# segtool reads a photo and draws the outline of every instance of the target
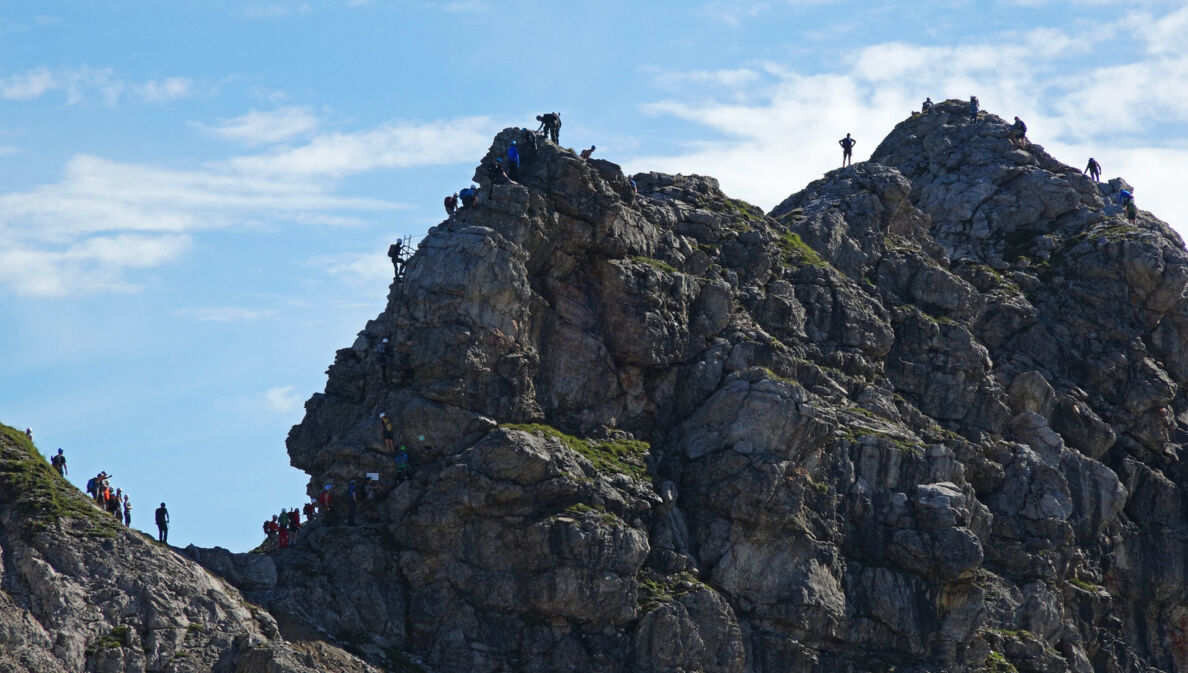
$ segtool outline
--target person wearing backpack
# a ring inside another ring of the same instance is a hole
[[[1083,173],[1087,173],[1095,182],[1100,182],[1101,166],[1095,159],[1091,157]]]
[[[508,146],[506,154],[506,164],[508,175],[511,179],[515,180],[519,178],[520,158],[519,148],[517,146],[516,141],[512,140]]]
[[[846,133],[846,137],[838,141],[843,149],[843,167],[845,167],[852,164],[852,150],[857,141],[852,138],[850,133]]]
[[[1012,141],[1020,141],[1024,139],[1027,131],[1026,124],[1017,116],[1014,117],[1014,122],[1010,128],[1009,135]]]
[[[580,158],[584,160],[588,160],[596,149],[596,145],[592,145],[590,148],[583,150],[579,153]]]
[[[971,95],[969,103],[970,122],[977,122],[977,117],[980,105],[977,97]]]
[[[65,477],[68,473],[66,465],[66,459],[61,448],[59,448],[57,454],[51,458],[51,465],[56,469],[60,476]]]
[[[162,502],[159,508],[155,510],[155,521],[158,528],[158,541],[167,544],[168,526],[170,522],[170,518],[164,502]]]
[[[458,194],[455,193],[444,198],[444,205],[448,218],[452,218],[456,213],[458,206]]]
[[[1125,210],[1126,216],[1131,225],[1135,225],[1137,217],[1137,207],[1133,198],[1130,199],[1125,202]]]
[[[922,105],[922,113],[927,114],[932,112],[934,108],[934,103],[932,102],[930,97],[926,97],[926,99]]]
[[[382,438],[383,439],[386,451],[394,451],[394,430],[390,419],[386,413],[381,413],[379,418],[380,418]]]
[[[97,489],[97,477],[92,477],[87,481],[86,486],[86,492],[90,497],[95,498]]]

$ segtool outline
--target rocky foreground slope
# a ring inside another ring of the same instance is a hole
[[[137,532],[130,531],[98,508],[56,473],[19,430],[0,425],[0,673],[64,673],[137,673],[147,671],[167,673],[313,673],[327,670],[346,673],[372,673],[378,670],[325,642],[285,642],[278,633],[276,622],[261,608],[245,601],[240,593],[198,566]]]

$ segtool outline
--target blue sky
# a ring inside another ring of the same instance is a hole
[[[383,252],[396,235],[419,235],[442,218],[441,197],[467,184],[493,133],[552,109],[563,112],[563,144],[588,147],[628,169],[714,174],[728,193],[769,208],[840,162],[836,139],[852,131],[859,161],[927,95],[936,100],[977,94],[989,112],[1027,120],[1031,138],[1072,166],[1097,156],[1107,178],[1122,175],[1135,185],[1138,202],[1176,227],[1188,225],[1188,207],[1178,181],[1188,160],[1188,9],[1175,2],[819,2],[732,0],[673,2],[397,2],[377,0],[235,3],[210,1],[81,3],[0,2],[0,422],[33,429],[43,453],[65,448],[76,484],[104,468],[134,497],[136,522],[147,529],[155,503],[167,501],[174,518],[171,541],[244,550],[258,543],[260,522],[280,507],[303,503],[305,475],[288,466],[283,441],[309,395],[322,389],[328,363],[383,306],[392,270]]]

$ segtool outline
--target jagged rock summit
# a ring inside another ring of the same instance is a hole
[[[1187,434],[1188,255],[1176,233],[1144,211],[1132,227],[1112,201],[1125,182],[1095,184],[984,112],[972,123],[960,102],[949,101],[899,124],[866,162],[831,172],[767,213],[723,194],[713,178],[642,173],[628,179],[617,166],[541,141],[515,183],[489,184],[487,168],[522,131],[501,131],[475,174],[484,195],[479,205],[432,229],[390,290],[387,307],[334,359],[324,393],[315,394],[287,440],[292,463],[311,475],[311,494],[331,485],[337,508],[307,526],[295,548],[248,555],[191,548],[187,552],[267,610],[281,637],[336,644],[386,670],[796,673],[1044,671],[1120,673],[1188,670],[1187,518],[1179,453]],[[414,468],[405,481],[380,435],[379,414],[390,415]],[[374,497],[359,505],[359,526],[347,526],[346,484],[378,473]]]
[[[831,172],[767,214],[723,194],[712,177],[639,174],[637,196],[617,166],[544,143],[516,184],[488,184],[486,168],[520,133],[500,132],[477,173],[486,201],[430,231],[382,312],[334,361],[325,393],[314,396],[288,440],[293,464],[311,473],[313,489],[378,471],[380,489],[367,525],[277,559],[291,574],[253,597],[332,633],[364,633],[369,644],[406,648],[438,671],[1188,671],[1183,474],[1178,457],[1188,413],[1185,397],[1188,260],[1179,237],[1147,212],[1131,227],[1111,199],[1124,183],[1095,184],[984,112],[971,123],[962,104],[952,100],[898,125],[867,162]],[[416,467],[412,479],[398,485],[376,421],[391,414]],[[372,350],[386,336],[397,348],[389,361]],[[341,598],[333,610],[310,609],[332,594]]]

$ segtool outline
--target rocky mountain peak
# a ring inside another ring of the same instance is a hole
[[[1148,212],[1128,223],[1115,199],[1125,182],[1095,184],[985,112],[972,121],[964,102],[946,101],[897,125],[867,162],[829,172],[767,213],[724,194],[713,178],[623,171],[513,128],[500,132],[476,170],[480,202],[430,230],[390,290],[386,308],[341,351],[287,441],[292,463],[311,475],[310,494],[329,488],[339,504],[308,526],[295,548],[244,555],[193,548],[188,552],[269,611],[283,637],[325,639],[389,670],[496,671],[1067,671],[1108,673],[1187,670],[1184,561],[1188,546],[1180,449],[1187,435],[1188,258],[1178,236]],[[523,162],[510,182],[491,169],[514,140]],[[381,413],[394,424],[391,448],[381,432]],[[407,446],[410,474],[393,458]]]

